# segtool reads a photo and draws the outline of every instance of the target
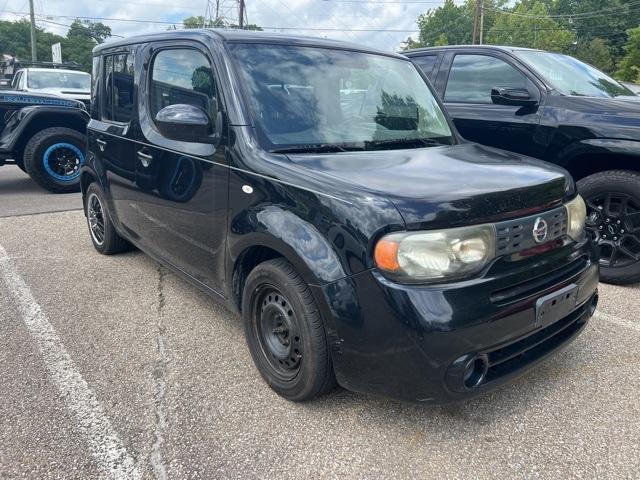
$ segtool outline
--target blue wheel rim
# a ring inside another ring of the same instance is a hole
[[[80,174],[80,168],[84,163],[84,155],[80,149],[72,144],[64,142],[54,144],[47,148],[43,156],[43,165],[47,173],[53,178],[62,182],[71,182],[79,178]]]

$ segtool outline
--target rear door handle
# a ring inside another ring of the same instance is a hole
[[[148,167],[153,159],[153,155],[147,154],[141,151],[138,151],[137,154],[139,159],[141,163],[145,168]]]
[[[105,148],[107,143],[106,141],[99,139],[97,139],[96,142],[98,145],[101,151],[104,151]]]

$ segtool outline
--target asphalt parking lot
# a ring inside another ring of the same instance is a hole
[[[292,404],[278,397],[262,382],[249,357],[239,319],[138,251],[111,257],[98,256],[90,243],[78,194],[58,196],[42,191],[14,166],[0,167],[0,479],[27,478],[207,478],[278,479],[323,478],[640,478],[640,375],[640,288],[601,285],[600,311],[580,337],[569,348],[518,382],[472,402],[442,407],[403,404],[339,390],[309,404]]]

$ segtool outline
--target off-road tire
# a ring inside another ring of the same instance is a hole
[[[80,175],[75,176],[67,180],[56,178],[49,172],[45,166],[45,155],[48,149],[57,144],[68,144],[72,145],[80,151],[82,155],[82,163],[86,152],[86,137],[81,133],[73,129],[61,127],[52,127],[43,130],[35,134],[26,144],[23,155],[23,161],[25,170],[31,177],[34,181],[44,188],[55,193],[65,193],[76,192],[80,190]]]
[[[263,262],[254,268],[248,276],[242,295],[242,315],[247,343],[255,365],[265,381],[277,393],[287,399],[294,401],[305,401],[310,400],[333,389],[336,385],[329,345],[322,318],[309,287],[289,262],[281,257]],[[280,373],[278,362],[264,339],[264,335],[258,325],[264,323],[265,307],[270,291],[276,292],[270,301],[268,308],[278,308],[283,305],[284,313],[289,312],[288,320],[295,320],[295,327],[290,330],[291,347],[297,353],[299,348],[301,356],[292,361],[298,361],[297,370],[293,371],[292,378],[284,378]]]

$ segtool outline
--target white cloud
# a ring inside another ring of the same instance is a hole
[[[417,3],[413,0],[403,3],[399,0],[372,0],[368,2],[341,2],[334,0],[246,0],[249,22],[265,27],[283,27],[285,33],[325,37],[355,42],[385,50],[397,50],[401,42],[417,29],[416,20],[420,13],[437,6],[438,0],[424,0],[432,3]],[[75,17],[103,17],[102,22],[110,26],[114,35],[127,36],[166,30],[170,25],[131,22],[135,20],[166,22],[177,21],[192,15],[203,15],[207,6],[204,0],[110,0],[56,0],[50,1],[34,0],[39,25],[47,30],[60,34],[66,34],[66,27],[54,24],[70,24]],[[24,0],[5,0],[6,4],[0,18],[11,19],[29,16],[22,14],[16,15],[8,12],[28,12],[28,3]],[[403,30],[399,31],[345,31],[349,29],[374,30]],[[306,28],[339,30],[304,30]],[[299,30],[291,30],[287,28],[302,28]],[[398,3],[380,3],[393,1]],[[0,7],[5,2],[0,0]],[[233,3],[227,0],[226,4]]]

